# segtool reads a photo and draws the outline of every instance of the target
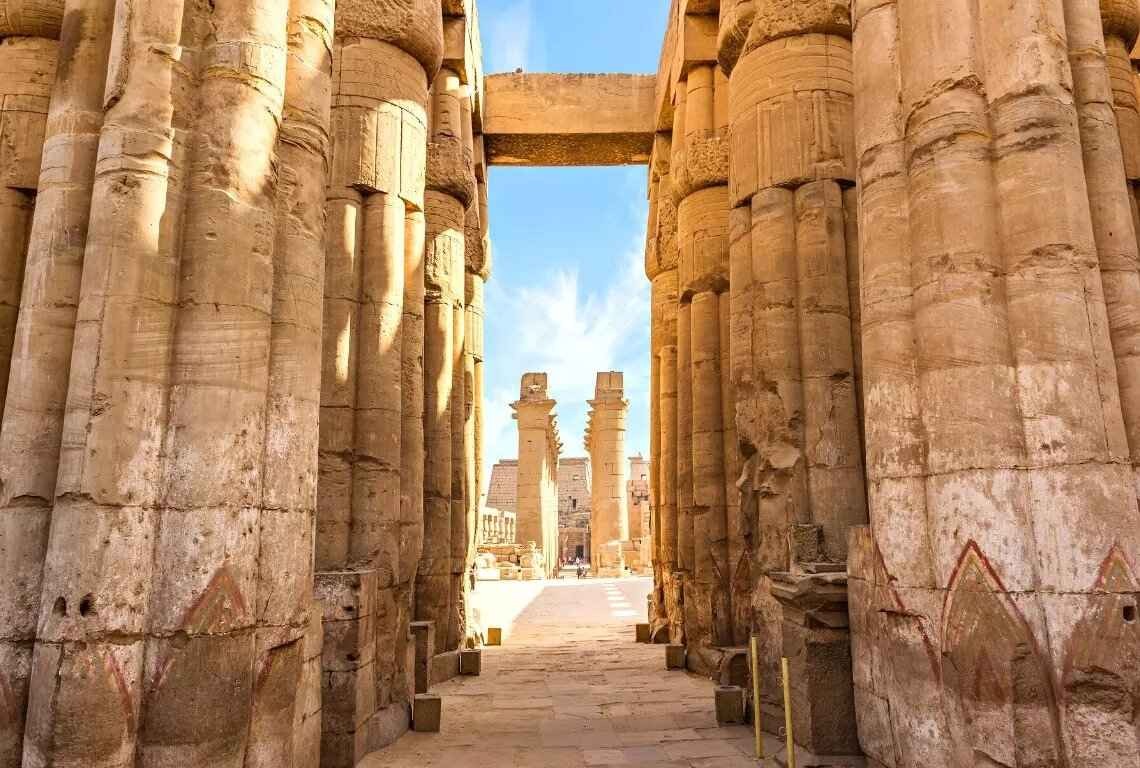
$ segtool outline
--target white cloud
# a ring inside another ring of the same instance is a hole
[[[597,371],[621,370],[625,373],[626,397],[632,402],[627,447],[631,453],[648,449],[646,430],[649,389],[648,343],[650,320],[650,291],[644,272],[644,233],[642,229],[614,266],[613,280],[598,292],[584,292],[576,268],[564,268],[541,276],[539,282],[510,293],[492,281],[488,286],[487,311],[498,316],[504,327],[518,329],[512,348],[497,347],[496,359],[487,361],[499,371],[510,372],[516,387],[508,388],[504,383],[487,394],[485,406],[485,459],[488,470],[497,459],[517,455],[517,435],[509,404],[518,398],[517,381],[525,371],[546,371],[550,377],[551,396],[558,401],[559,426],[566,456],[584,455],[582,443],[589,398],[593,397]]]
[[[487,58],[488,72],[510,72],[520,68],[529,71],[541,71],[545,57],[541,40],[538,36],[531,0],[518,0],[497,11],[481,13],[481,25],[484,31],[484,51]]]

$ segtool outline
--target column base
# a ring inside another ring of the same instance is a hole
[[[847,607],[847,574],[844,564],[818,564],[819,567],[805,567],[806,573],[772,573],[771,593],[780,605],[783,656],[789,660],[792,717],[797,743],[811,754],[822,756],[813,762],[797,762],[801,767],[854,765],[847,756],[861,753],[856,725],[850,631]]]

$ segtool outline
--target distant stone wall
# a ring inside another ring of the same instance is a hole
[[[492,469],[485,506],[505,511],[517,512],[518,504],[517,492],[518,460],[499,460]]]

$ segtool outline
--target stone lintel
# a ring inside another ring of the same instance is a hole
[[[508,73],[487,76],[484,130],[487,161],[492,164],[524,166],[583,166],[647,164],[653,147],[655,76],[627,74],[586,74]]]

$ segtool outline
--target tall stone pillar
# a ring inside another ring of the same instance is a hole
[[[679,636],[681,619],[680,595],[675,574],[677,567],[677,428],[676,364],[678,297],[676,214],[670,170],[671,150],[668,134],[659,134],[655,142],[651,166],[650,207],[646,259],[646,273],[651,282],[651,455],[650,464],[653,511],[654,604],[653,633],[656,637]]]
[[[420,554],[418,531],[408,507],[419,506],[418,489],[403,488],[408,458],[422,454],[422,434],[406,429],[405,406],[418,418],[422,393],[404,368],[419,361],[414,349],[422,342],[422,292],[405,284],[407,279],[422,280],[424,177],[428,131],[429,82],[439,68],[442,49],[442,16],[438,1],[419,0],[409,8],[379,12],[370,0],[347,0],[336,7],[332,164],[327,207],[330,232],[326,261],[317,552],[318,589],[325,598],[326,670],[324,695],[325,727],[322,758],[331,765],[348,765],[408,728],[407,644],[411,582]],[[363,600],[355,616],[343,616],[342,599]],[[345,635],[355,638],[351,647],[344,646]],[[406,431],[410,446],[401,443]]]
[[[526,373],[522,378],[519,400],[511,405],[518,425],[519,447],[517,480],[516,541],[520,545],[536,544],[543,552],[544,574],[548,577],[554,574],[557,562],[558,518],[556,481],[557,475],[557,460],[561,445],[558,438],[556,418],[553,412],[556,402],[548,397],[548,381],[546,373]]]
[[[63,4],[42,1],[35,3],[4,6],[0,24],[0,147],[0,232],[4,232],[0,244],[0,414],[5,400],[27,250],[40,174],[50,100],[55,82]]]
[[[12,352],[19,334],[17,328],[26,261],[41,186],[44,191],[38,231],[44,232],[47,212],[57,205],[48,189],[55,179],[41,179],[41,157],[47,140],[59,141],[57,127],[48,133],[49,101],[53,95],[63,12],[61,3],[43,1],[36,3],[0,3],[0,415],[5,410],[10,368],[14,355],[18,366],[31,350]],[[9,437],[4,470],[5,486],[0,511],[0,624],[5,627],[0,645],[0,689],[7,690],[9,716],[0,723],[0,767],[13,768],[20,765],[28,677],[40,597],[40,583],[54,489],[55,463],[62,413],[41,425],[57,438],[47,451],[51,466],[36,467],[38,457],[13,450],[14,434]],[[23,494],[10,492],[7,486],[18,484],[17,464],[28,465],[26,470],[44,474],[43,494],[25,496],[36,503],[12,502]],[[34,395],[41,403],[54,393],[61,411],[67,376],[57,367],[50,373],[57,383],[50,394],[42,389]],[[93,62],[92,78],[98,77],[100,88],[105,67],[105,48],[102,62]],[[27,387],[17,384],[12,391],[24,403],[30,394]],[[65,364],[70,351],[70,327],[67,345],[59,345]],[[17,417],[13,408],[13,423],[29,420]],[[72,305],[68,326],[74,324]],[[60,91],[59,103],[68,100]],[[83,205],[84,222],[88,207]],[[79,282],[76,269],[73,282]],[[93,166],[93,157],[85,165]]]
[[[1140,254],[1137,247],[1137,186],[1140,182],[1140,112],[1137,101],[1137,86],[1130,57],[1140,33],[1140,5],[1110,0],[1070,0],[1065,6],[1069,58],[1073,74],[1073,93],[1077,106],[1088,195],[1120,393],[1121,405],[1133,466],[1140,464],[1140,324],[1136,320],[1140,297]]]
[[[473,442],[469,425],[465,341],[467,321],[465,306],[467,269],[465,251],[467,219],[472,206],[477,204],[474,159],[474,139],[481,113],[481,77],[477,23],[463,14],[472,10],[470,4],[444,2],[444,65],[433,86],[433,105],[427,169],[428,207],[427,214],[428,240],[426,266],[425,401],[426,476],[425,481],[425,549],[418,582],[423,585],[417,596],[417,618],[436,622],[436,651],[448,654],[448,669],[458,667],[452,658],[466,635],[465,574],[470,547],[468,489],[469,442]]]
[[[426,306],[425,311],[425,441],[426,445],[424,553],[417,578],[417,619],[435,622],[438,651],[455,650],[461,628],[460,604],[456,602],[455,556],[466,548],[465,517],[462,493],[457,499],[455,491],[463,486],[463,435],[465,402],[455,383],[462,383],[464,314],[462,310],[465,276],[465,239],[466,213],[475,193],[470,145],[465,141],[464,121],[471,114],[462,107],[467,90],[458,71],[445,66],[434,82],[430,143],[428,148],[427,199],[428,244],[425,265]]]
[[[1111,116],[1095,103],[1107,80],[1089,77],[1097,56],[1096,27],[1113,30],[1113,8],[1134,17],[1132,4],[1067,2],[1008,5],[899,1],[857,6],[854,37],[863,276],[863,341],[871,527],[853,532],[850,563],[856,710],[863,751],[886,766],[976,763],[1063,765],[1099,760],[1122,766],[1140,759],[1133,714],[1140,640],[1135,621],[1140,532],[1125,410],[1120,340],[1109,280],[1101,275],[1135,245],[1106,240],[1107,202],[1120,195],[1121,170],[1098,155],[1112,136],[1085,121]],[[871,667],[870,658],[891,659],[892,675]]]
[[[159,2],[117,9],[118,28],[110,35],[110,15],[94,14],[81,24],[80,51],[100,40],[111,45],[107,111],[101,126],[86,241],[70,366],[54,373],[67,380],[66,408],[45,564],[23,752],[25,765],[219,765],[316,765],[313,658],[311,557],[316,471],[316,417],[323,226],[321,210],[327,165],[332,9],[329,3],[298,2],[256,6],[230,0],[209,6]],[[71,62],[60,70],[61,84],[77,77],[89,89],[92,69]]]
[[[404,291],[403,303],[401,405],[401,511],[399,583],[401,592],[399,607],[411,620],[415,614],[415,583],[424,547],[424,478],[425,456],[424,428],[425,412],[424,407],[425,377],[424,354],[425,314],[425,288],[424,269],[426,222],[424,211],[409,210],[405,226]]]
[[[629,403],[624,396],[624,378],[622,372],[604,372],[597,375],[595,398],[589,402],[590,408],[586,432],[585,446],[591,462],[591,558],[594,571],[599,575],[624,576],[623,542],[629,541],[629,518],[628,495],[629,467],[625,444],[626,425]]]
[[[478,200],[469,207],[466,219],[465,242],[466,273],[465,278],[465,390],[467,398],[466,438],[467,526],[467,568],[473,560],[481,525],[479,510],[482,489],[484,485],[483,462],[483,367],[485,354],[484,337],[484,318],[485,312],[484,285],[490,274],[488,243],[486,166],[482,148],[482,137],[477,137],[475,159]]]
[[[742,473],[743,493],[739,537],[752,540],[753,559],[737,570],[739,589],[750,584],[751,608],[737,607],[736,616],[761,637],[766,700],[779,702],[778,669],[780,656],[791,657],[794,678],[810,680],[814,654],[846,655],[846,635],[807,638],[793,616],[801,609],[791,602],[779,603],[772,593],[774,574],[795,573],[806,591],[816,588],[813,571],[844,571],[849,527],[867,522],[854,340],[859,336],[851,299],[858,296],[858,273],[848,268],[858,257],[847,241],[850,198],[843,191],[855,181],[850,3],[821,0],[775,6],[739,1],[722,4],[719,46],[721,66],[730,74],[732,151],[730,172],[732,305],[729,323],[738,441],[748,459]],[[804,745],[823,754],[844,754],[852,744],[817,740],[810,717],[797,730]],[[850,695],[824,707],[797,707],[798,717],[825,710],[848,711]],[[808,701],[823,702],[842,694],[818,684],[803,693]]]
[[[679,23],[684,24],[683,65],[675,86],[671,170],[672,191],[677,210],[679,324],[678,385],[679,432],[681,436],[678,477],[681,561],[686,640],[693,669],[709,672],[719,663],[710,649],[733,644],[730,582],[728,504],[725,452],[724,404],[727,371],[722,371],[721,304],[728,302],[728,83],[710,55],[715,48],[716,16],[688,14]],[[705,40],[706,46],[692,45],[694,40]]]

